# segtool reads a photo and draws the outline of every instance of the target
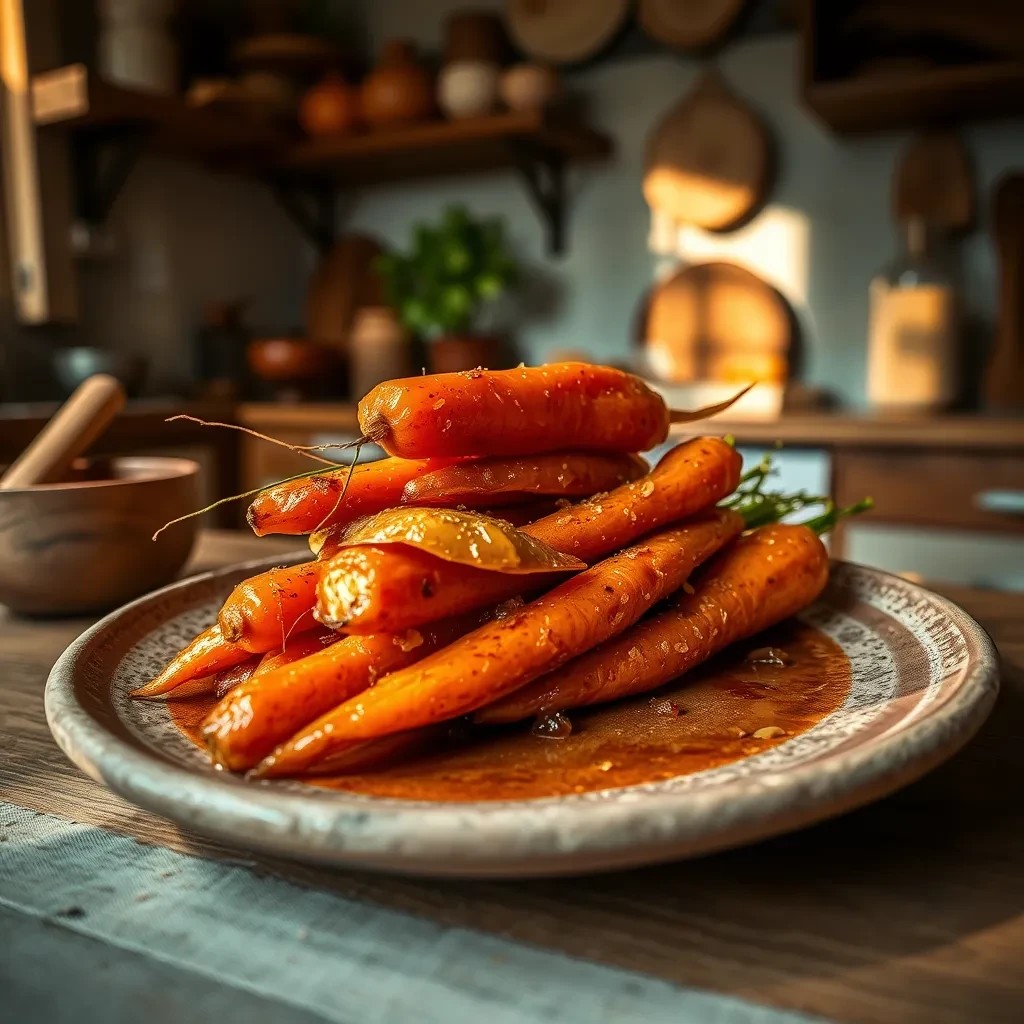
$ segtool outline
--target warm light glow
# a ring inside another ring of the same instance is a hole
[[[709,233],[690,225],[679,226],[676,242],[676,255],[685,264],[715,260],[724,260],[736,263],[755,273],[778,289],[793,306],[806,306],[808,290],[810,225],[806,214],[786,207],[772,206],[767,208],[746,226],[736,231],[722,234]]]

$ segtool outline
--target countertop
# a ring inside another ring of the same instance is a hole
[[[138,1019],[299,1022],[333,1020],[371,1022],[487,1020],[495,1024],[533,1020],[576,1024],[633,1020],[776,1024],[808,1019],[942,1024],[1024,1020],[1024,816],[1021,812],[1021,743],[1024,736],[1024,596],[943,588],[991,631],[1005,661],[1004,687],[989,722],[963,752],[921,781],[876,805],[790,836],[694,861],[586,878],[508,883],[417,880],[311,868],[234,851],[191,835],[120,800],[65,761],[46,730],[42,706],[43,681],[59,652],[89,623],[0,620],[0,841],[0,925],[11,955],[0,956],[0,985],[8,1005],[37,1007],[32,1019],[118,1022]],[[193,565],[207,567],[292,548],[296,543],[206,532]],[[277,984],[291,964],[302,980]]]

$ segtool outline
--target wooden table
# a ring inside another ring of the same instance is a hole
[[[922,1023],[1024,1021],[1024,819],[1021,790],[1024,725],[1024,595],[947,590],[989,629],[1003,653],[1004,687],[990,720],[966,750],[922,781],[877,805],[791,836],[691,862],[587,878],[507,883],[414,880],[317,869],[239,853],[194,836],[125,803],[79,773],[55,748],[43,720],[43,682],[57,654],[87,623],[0,621],[0,800],[207,857],[239,859],[256,870],[368,903],[638,972],[687,986],[728,993],[758,1004],[795,1009],[834,1021]],[[206,534],[195,561],[201,567],[272,552],[273,544],[235,535]]]

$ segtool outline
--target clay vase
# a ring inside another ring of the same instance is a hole
[[[454,119],[486,116],[496,110],[499,94],[500,70],[497,64],[484,61],[459,61],[445,65],[438,78],[438,105],[447,117]]]
[[[394,311],[385,305],[361,308],[356,314],[350,339],[350,385],[353,398],[361,398],[382,381],[410,376],[416,372],[411,338],[399,321]]]
[[[521,63],[508,68],[501,77],[500,86],[501,98],[510,111],[527,112],[541,110],[549,106],[558,99],[561,91],[561,83],[557,73],[554,69],[541,64]]]
[[[434,113],[434,95],[432,77],[428,69],[418,62],[414,45],[406,40],[394,40],[384,46],[377,68],[362,82],[361,103],[363,119],[371,129],[381,129],[428,120]]]
[[[457,372],[483,367],[490,369],[504,368],[508,359],[507,349],[502,339],[492,335],[466,335],[451,334],[442,336],[431,342],[428,349],[430,369],[434,373]]]
[[[310,137],[337,137],[350,134],[356,129],[360,114],[360,102],[356,91],[349,86],[339,74],[333,72],[328,74],[303,95],[299,105],[298,116],[301,127]]]

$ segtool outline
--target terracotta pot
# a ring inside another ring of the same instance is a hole
[[[360,115],[360,101],[357,93],[338,73],[329,73],[305,93],[300,101],[298,114],[300,125],[307,134],[313,137],[334,137],[348,135],[356,129]]]
[[[446,65],[440,73],[438,81],[438,105],[447,117],[454,119],[485,116],[496,108],[499,95],[500,70],[497,64],[480,61],[461,61]]]
[[[467,61],[483,61],[500,65],[507,59],[509,47],[503,23],[499,15],[486,11],[467,10],[453,14],[446,20],[443,59],[446,64]]]
[[[363,82],[361,90],[362,117],[371,128],[381,128],[427,120],[434,113],[434,95],[432,77],[428,69],[418,62],[413,44],[404,40],[394,40],[384,47],[377,67]]]
[[[556,71],[544,65],[529,63],[522,63],[509,68],[503,73],[500,83],[501,98],[510,110],[523,112],[543,109],[551,104],[558,98],[561,91],[561,81]]]
[[[275,386],[278,399],[293,400],[339,390],[331,386],[341,380],[340,361],[336,353],[329,347],[307,339],[297,337],[260,338],[251,342],[247,350],[247,358],[251,371],[262,380]]]
[[[444,335],[431,343],[429,347],[429,360],[431,372],[437,373],[448,372],[457,372],[482,367],[490,369],[503,368],[507,361],[507,349],[502,339],[492,335]]]

